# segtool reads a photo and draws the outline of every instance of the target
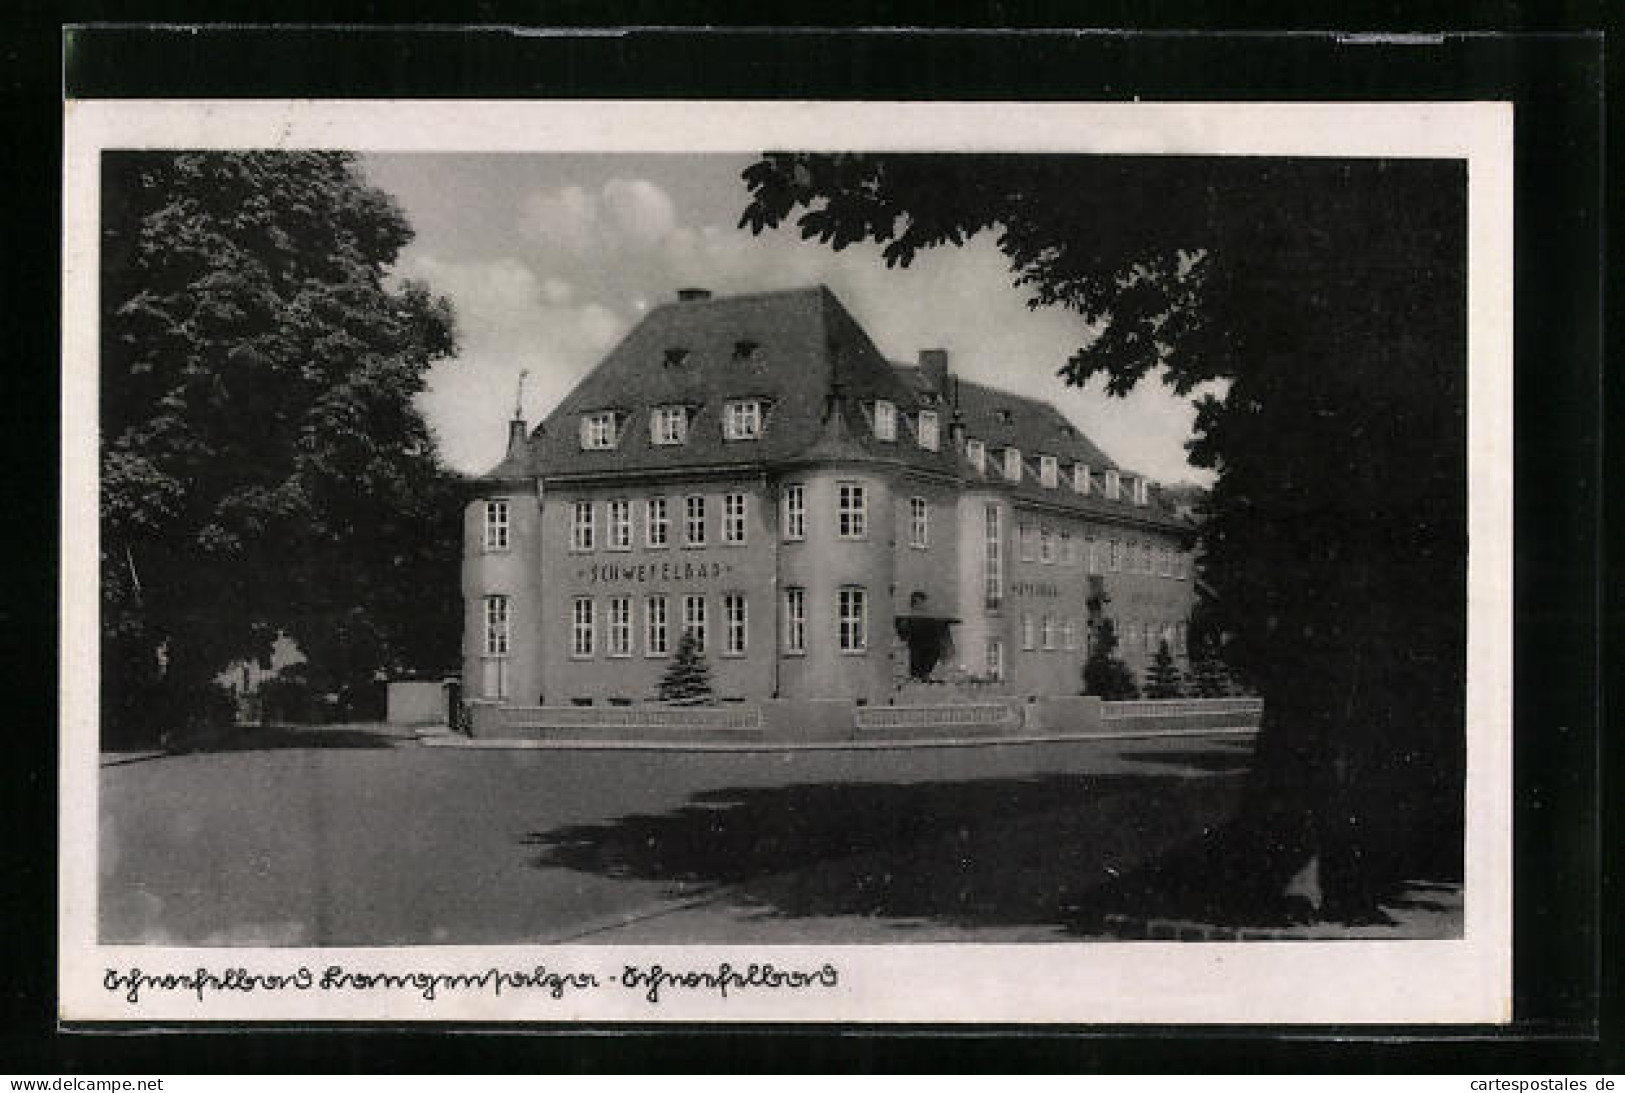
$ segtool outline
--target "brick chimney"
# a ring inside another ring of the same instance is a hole
[[[918,362],[921,374],[933,390],[945,396],[949,367],[949,357],[946,349],[921,349],[918,355]]]
[[[521,457],[527,453],[527,431],[526,422],[522,417],[516,416],[509,423],[509,433],[506,457],[511,458]]]

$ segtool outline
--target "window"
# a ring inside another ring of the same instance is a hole
[[[575,597],[572,602],[572,631],[571,656],[578,658],[590,657],[594,654],[595,636],[594,632],[595,622],[594,602],[588,597]]]
[[[612,411],[601,411],[583,415],[580,428],[580,441],[582,449],[593,450],[613,449],[617,442],[617,425],[616,414]]]
[[[1054,564],[1056,559],[1054,531],[1046,527],[1041,529],[1039,541],[1039,559],[1041,563],[1047,565]]]
[[[1175,647],[1173,651],[1180,655],[1185,655],[1187,651],[1187,624],[1183,622],[1175,623],[1173,631]]]
[[[747,606],[746,597],[739,593],[729,593],[724,598],[725,641],[724,654],[737,656],[744,655],[747,649]]]
[[[1058,461],[1055,456],[1047,455],[1041,455],[1039,460],[1040,470],[1040,484],[1046,488],[1058,488]]]
[[[932,410],[921,410],[918,415],[917,424],[917,437],[920,447],[928,450],[935,451],[939,449],[940,440],[939,427],[939,420],[937,412]]]
[[[1134,478],[1134,501],[1136,505],[1145,506],[1149,504],[1149,480],[1143,476]]]
[[[509,651],[510,625],[509,600],[506,595],[492,595],[484,598],[485,631],[482,687],[483,697],[499,699],[507,697],[507,659]]]
[[[1045,613],[1042,618],[1042,649],[1047,650],[1054,650],[1056,646],[1056,618],[1051,614]]]
[[[1060,541],[1059,560],[1062,565],[1068,566],[1075,565],[1077,561],[1074,542],[1069,531],[1064,530],[1059,533]]]
[[[618,551],[630,550],[632,545],[631,503],[628,499],[618,498],[607,501],[607,549]]]
[[[484,522],[484,550],[489,551],[506,551],[509,547],[509,506],[506,500],[490,500],[485,503]]]
[[[736,400],[725,403],[724,426],[725,438],[729,440],[757,440],[762,434],[762,403],[758,400]]]
[[[1120,473],[1115,469],[1106,469],[1105,474],[1105,487],[1107,497],[1112,500],[1120,500]]]
[[[508,656],[510,632],[509,599],[504,595],[485,596],[485,639],[484,652],[486,656]]]
[[[1036,560],[1038,530],[1035,525],[1021,524],[1019,528],[1019,557],[1022,562],[1032,562]]]
[[[729,493],[724,495],[724,517],[723,538],[725,543],[734,544],[742,544],[746,542],[746,495],[742,493]]]
[[[865,487],[859,483],[843,482],[838,484],[838,535],[844,539],[863,539],[866,535],[866,494]]]
[[[571,550],[576,552],[591,551],[594,547],[595,536],[594,521],[594,509],[591,501],[579,500],[572,504]]]
[[[608,627],[608,655],[612,657],[623,657],[630,656],[632,651],[632,624],[631,599],[627,597],[612,597],[608,603],[609,610]]]
[[[663,594],[647,597],[645,617],[645,638],[646,654],[652,656],[663,656],[669,652],[668,635],[667,599]]]
[[[1002,606],[1003,578],[1001,514],[998,505],[989,503],[985,509],[985,558],[984,569],[985,591],[985,607],[991,611]]]
[[[985,664],[988,677],[996,681],[1002,681],[1004,677],[1004,649],[1003,642],[996,638],[988,640],[986,647]]]
[[[1170,578],[1173,574],[1173,550],[1169,548],[1163,548],[1158,551],[1158,568],[1160,575]]]
[[[1036,645],[1036,623],[1034,617],[1029,613],[1023,613],[1021,617],[1021,643],[1024,650],[1033,650]]]
[[[1083,495],[1089,495],[1092,491],[1092,479],[1091,470],[1088,465],[1080,463],[1073,466],[1073,487],[1076,492]]]
[[[683,618],[683,634],[692,636],[697,653],[704,653],[706,643],[706,601],[703,596],[691,595],[684,597]]]
[[[669,519],[667,498],[660,496],[646,499],[646,545],[651,548],[662,548],[667,546],[669,541]]]
[[[1022,478],[1022,456],[1020,450],[1010,446],[1004,450],[1004,476],[1008,481],[1019,482]]]
[[[801,587],[786,587],[784,591],[784,652],[799,654],[805,652],[806,628],[806,602],[805,589]]]
[[[806,500],[805,487],[800,484],[790,484],[783,487],[781,494],[781,525],[783,538],[788,541],[804,540],[806,533]]]
[[[1145,624],[1144,633],[1144,647],[1146,653],[1151,654],[1156,652],[1159,642],[1159,633],[1157,627],[1152,623],[1149,622]]]
[[[663,406],[654,408],[650,420],[650,439],[652,444],[659,446],[680,445],[686,443],[688,416],[687,409],[682,406]]]
[[[913,547],[923,549],[929,547],[929,505],[924,497],[911,497],[910,503],[909,543]]]
[[[1190,558],[1188,554],[1181,553],[1176,556],[1174,566],[1176,579],[1180,580],[1184,580],[1188,579],[1190,568]]]
[[[705,514],[705,497],[698,495],[692,495],[685,498],[685,546],[704,546],[706,539]]]
[[[894,441],[896,437],[896,412],[895,407],[891,402],[884,400],[877,400],[873,407],[874,418],[873,425],[875,438],[884,441]]]
[[[1078,649],[1078,628],[1076,620],[1069,617],[1062,623],[1062,641],[1064,649],[1068,651],[1074,651]]]
[[[867,610],[865,589],[858,586],[843,586],[838,593],[839,649],[845,653],[860,653],[866,651],[867,637]]]
[[[978,474],[984,474],[986,469],[986,451],[984,443],[980,440],[974,439],[966,439],[966,457]]]
[[[1109,567],[1112,572],[1119,572],[1122,568],[1122,545],[1119,540],[1113,539],[1109,541]]]
[[[1101,541],[1091,538],[1086,542],[1087,573],[1096,574],[1100,572],[1100,557]]]

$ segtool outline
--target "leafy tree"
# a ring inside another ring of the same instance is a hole
[[[1090,652],[1083,668],[1083,685],[1085,694],[1098,696],[1107,701],[1137,699],[1140,695],[1133,671],[1117,654],[1119,642],[1113,620],[1103,617],[1091,627],[1092,634]]]
[[[1169,648],[1167,640],[1160,641],[1152,663],[1147,669],[1146,696],[1153,699],[1179,698],[1183,693],[1182,677]]]
[[[414,403],[428,367],[455,349],[450,306],[417,284],[394,282],[388,272],[412,233],[389,196],[367,184],[351,156],[335,153],[164,153],[104,155],[101,297],[101,564],[103,719],[110,733],[148,734],[198,716],[211,679],[234,659],[264,656],[279,631],[294,638],[319,676],[351,686],[393,667],[439,668],[456,659],[459,519],[456,484],[438,462],[432,438]]]
[[[1080,317],[1080,347],[1058,370],[1073,385],[1098,376],[1119,396],[1154,371],[1178,393],[1199,396],[1191,461],[1217,473],[1201,534],[1205,574],[1223,614],[1227,658],[1265,695],[1266,709],[1243,826],[1256,833],[1258,884],[1278,892],[1307,861],[1318,856],[1327,916],[1352,920],[1372,915],[1383,888],[1408,876],[1460,874],[1464,759],[1465,475],[1465,168],[1460,162],[1202,157],[873,155],[768,154],[743,173],[751,198],[740,222],[757,232],[794,219],[803,236],[840,248],[862,240],[880,243],[887,263],[906,265],[921,251],[989,232],[1033,306],[1065,307]]]
[[[684,630],[672,659],[661,679],[658,694],[661,701],[679,705],[698,705],[708,703],[713,697],[709,666],[692,633]]]

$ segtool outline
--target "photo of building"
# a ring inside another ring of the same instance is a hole
[[[926,348],[912,365],[888,361],[832,292],[821,287],[724,297],[689,288],[647,314],[532,432],[516,413],[505,458],[477,481],[464,519],[464,686],[468,698],[517,705],[629,705],[650,702],[684,632],[695,636],[721,701],[830,698],[869,703],[952,701],[958,692],[1058,696],[1080,694],[1082,668],[1100,620],[1111,620],[1123,660],[1140,675],[1163,642],[1183,663],[1193,592],[1193,522],[1145,476],[1120,466],[1050,404],[957,378],[947,351]]]

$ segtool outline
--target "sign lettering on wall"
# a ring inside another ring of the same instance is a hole
[[[596,563],[576,571],[576,578],[589,584],[636,583],[667,583],[716,579],[733,572],[733,564],[713,561],[668,561],[657,563]]]

